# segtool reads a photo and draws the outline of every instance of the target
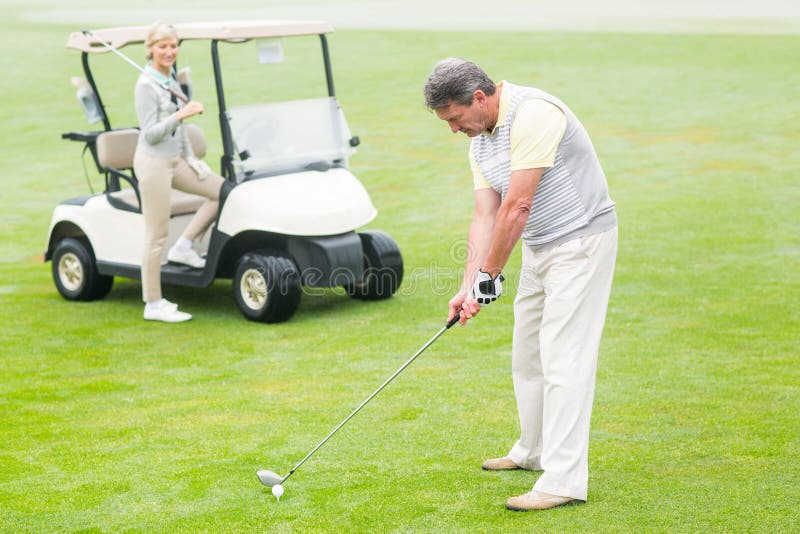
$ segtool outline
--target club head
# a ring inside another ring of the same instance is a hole
[[[257,474],[259,481],[264,485],[270,487],[283,483],[284,478],[272,471],[268,470],[259,470]]]

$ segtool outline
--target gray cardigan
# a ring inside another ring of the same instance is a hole
[[[161,87],[150,73],[142,73],[138,78],[135,88],[135,107],[140,129],[137,150],[141,150],[151,156],[156,157],[175,157],[181,155],[188,158],[194,156],[186,131],[181,122],[176,118],[176,112],[184,103],[178,99],[177,104],[173,102],[170,92]],[[179,84],[171,79],[171,88],[182,94]]]

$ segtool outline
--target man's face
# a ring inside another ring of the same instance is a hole
[[[435,109],[437,117],[447,122],[450,128],[453,133],[462,132],[471,138],[478,135],[487,128],[485,107],[483,99],[473,98],[472,105],[464,105],[456,104],[451,102],[447,107]]]

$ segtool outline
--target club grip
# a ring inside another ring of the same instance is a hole
[[[447,322],[446,327],[448,329],[454,325],[459,321],[460,317],[460,313],[457,313],[451,320]]]

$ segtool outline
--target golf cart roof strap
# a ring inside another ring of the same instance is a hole
[[[180,40],[215,40],[238,41],[260,38],[300,35],[315,35],[333,32],[332,24],[322,21],[256,20],[252,21],[182,23],[174,24]],[[143,43],[150,29],[150,25],[100,29],[92,31],[100,38],[117,48],[130,44]],[[66,47],[92,53],[104,53],[110,51],[100,43],[79,31],[70,34]]]

